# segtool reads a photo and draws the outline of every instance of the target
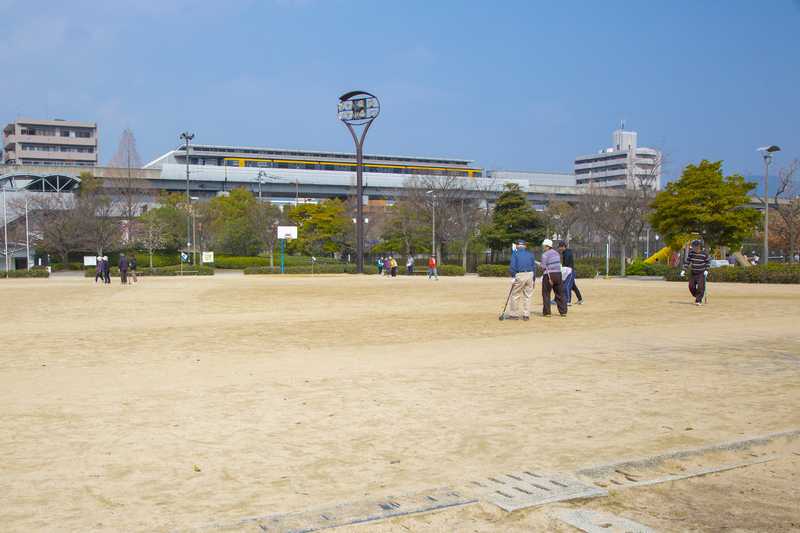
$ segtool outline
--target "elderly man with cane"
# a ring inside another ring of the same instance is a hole
[[[526,248],[526,244],[524,240],[518,240],[510,262],[509,270],[513,278],[510,294],[510,308],[509,313],[501,318],[516,320],[520,319],[520,307],[522,314],[522,320],[527,321],[530,317],[530,306],[535,280],[535,261],[533,255]]]
[[[544,273],[542,279],[543,311],[543,316],[547,317],[551,316],[551,301],[550,297],[551,291],[554,292],[556,304],[561,317],[566,317],[567,313],[567,308],[561,270],[561,259],[559,253],[553,249],[553,242],[549,239],[545,239],[542,243],[544,252],[542,256],[541,265]]]

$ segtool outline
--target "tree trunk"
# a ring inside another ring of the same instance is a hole
[[[152,269],[153,267],[153,252],[152,247],[149,251],[149,268]]]
[[[462,246],[462,266],[465,272],[466,272],[467,268],[467,257],[468,253],[469,241],[466,241]]]

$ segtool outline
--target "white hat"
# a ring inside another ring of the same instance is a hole
[[[553,241],[550,239],[544,239],[542,242],[542,246],[546,246],[552,248],[553,246]]]

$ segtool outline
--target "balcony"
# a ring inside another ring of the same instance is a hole
[[[80,138],[53,136],[31,135],[8,135],[6,138],[6,143],[46,144],[51,145],[80,146],[96,146],[97,142],[97,137],[84,138]]]

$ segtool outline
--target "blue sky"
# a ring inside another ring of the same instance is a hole
[[[499,1],[214,0],[69,1],[0,0],[0,64],[3,74],[0,121],[25,116],[96,120],[101,127],[101,163],[111,159],[123,127],[132,128],[145,161],[174,147],[182,130],[194,131],[196,142],[351,151],[353,142],[335,116],[337,95],[356,87],[379,95],[383,109],[368,137],[366,150],[372,152],[470,158],[489,168],[571,171],[573,158],[609,145],[611,132],[623,118],[628,128],[639,131],[641,145],[660,147],[668,156],[667,174],[676,175],[685,164],[704,158],[725,160],[725,170],[754,176],[763,171],[755,147],[772,142],[785,149],[776,159],[777,167],[800,155],[800,0],[632,1]]]

